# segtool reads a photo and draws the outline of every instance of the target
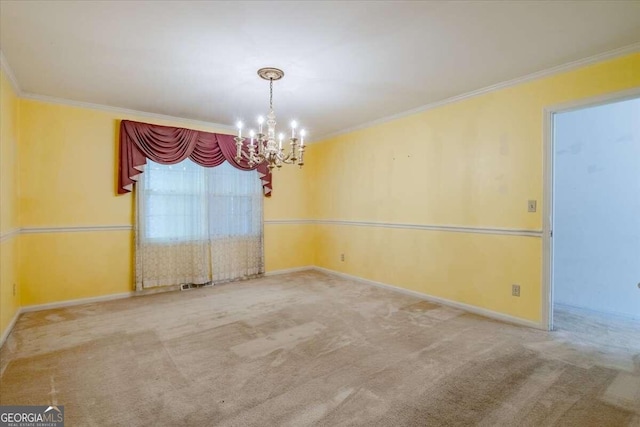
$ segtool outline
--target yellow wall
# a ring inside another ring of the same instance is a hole
[[[320,220],[344,220],[433,225],[447,225],[542,230],[543,156],[543,109],[547,106],[640,86],[640,54],[636,54],[504,89],[340,136],[313,146],[315,160],[323,166],[316,171],[315,181],[323,184],[315,187],[312,210]],[[318,226],[316,265],[533,321],[541,321],[542,245],[541,238],[323,224]],[[527,213],[527,199],[538,199],[538,213]],[[521,297],[511,297],[512,283],[521,284]],[[340,253],[345,253],[345,262],[339,261]]]
[[[313,179],[318,162],[311,156],[305,153],[305,166],[301,169],[297,167],[285,166],[273,172],[274,182],[274,189],[273,196],[265,200],[265,250],[265,264],[267,272],[315,265],[315,224],[304,221],[314,217],[311,207],[314,194],[312,189]],[[280,223],[276,221],[286,221]]]
[[[15,315],[19,307],[18,255],[19,245],[19,237],[15,232],[19,227],[19,214],[17,200],[18,191],[17,170],[16,165],[18,146],[18,131],[19,101],[3,69],[0,73],[0,337],[4,334],[9,324]]]
[[[199,127],[177,121],[151,120],[147,118],[23,99],[20,106],[20,180],[21,184],[20,203],[22,228],[42,227],[53,228],[82,226],[133,225],[133,198],[131,194],[116,196],[117,144],[119,119],[127,119],[220,132],[220,129]],[[133,233],[129,231],[97,231],[65,232],[53,230],[45,233],[23,234],[20,273],[22,285],[21,302],[24,306],[128,292],[133,289]],[[266,265],[268,270],[287,268],[311,264],[310,249],[303,251],[295,250],[295,244],[305,241],[304,226],[266,224],[265,245]],[[273,197],[265,202],[265,219],[301,217],[307,201],[298,197],[289,199],[303,184],[304,175],[297,170],[292,173],[283,169],[276,172]],[[282,240],[274,227],[283,228],[294,238]]]

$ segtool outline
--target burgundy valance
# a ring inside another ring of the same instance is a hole
[[[148,158],[157,163],[164,164],[173,164],[181,162],[188,157],[194,162],[205,167],[215,167],[227,161],[236,168],[247,171],[257,169],[261,180],[265,196],[270,196],[272,189],[272,176],[266,164],[250,167],[244,158],[238,163],[235,158],[236,148],[233,135],[218,134],[176,127],[161,126],[126,120],[122,120],[120,127],[120,146],[119,179],[118,193],[122,194],[133,191],[133,184],[139,179],[139,175],[143,172]]]

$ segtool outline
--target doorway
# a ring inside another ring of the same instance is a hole
[[[580,324],[598,325],[606,328],[615,324],[624,329],[625,325],[640,325],[640,303],[640,91],[636,90],[602,99],[587,101],[577,105],[554,108],[547,111],[548,129],[546,149],[545,192],[545,282],[548,298],[545,309],[549,330],[564,327],[576,328]]]

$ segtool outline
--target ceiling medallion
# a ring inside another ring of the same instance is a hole
[[[277,68],[270,67],[266,67],[258,70],[257,73],[262,79],[267,80],[272,80],[274,81],[279,80],[284,77],[284,72],[281,70]]]

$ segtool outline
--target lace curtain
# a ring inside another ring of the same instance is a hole
[[[137,187],[136,202],[136,289],[192,283],[197,284],[226,281],[263,274],[262,188],[256,171],[240,171],[226,162],[216,167],[204,168],[187,159],[174,165],[162,165],[148,161]]]

